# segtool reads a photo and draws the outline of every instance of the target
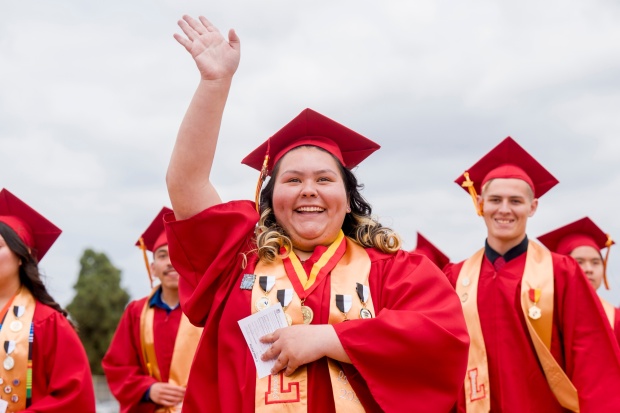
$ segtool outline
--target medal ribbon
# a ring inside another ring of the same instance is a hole
[[[4,348],[7,355],[9,355],[14,351],[16,346],[16,342],[13,340],[6,340],[4,343]]]
[[[25,308],[26,307],[17,305],[13,307],[13,311],[14,315],[18,318],[22,316],[25,312]]]
[[[277,290],[277,298],[280,303],[285,310],[291,302],[293,297],[293,289],[289,288],[285,289],[281,289]]]
[[[263,290],[266,294],[267,293],[272,289],[275,284],[276,279],[275,276],[260,276],[259,279],[259,285]]]
[[[314,264],[308,276],[299,259],[292,249],[287,257],[283,259],[284,266],[295,291],[302,301],[315,290],[338,263],[346,251],[346,244],[344,234],[341,229],[336,239],[321,256],[319,260]]]
[[[541,295],[541,290],[539,289],[530,288],[528,292],[529,298],[534,304],[535,305],[537,304],[540,299]]]
[[[352,296],[350,295],[337,294],[336,297],[336,305],[339,310],[344,314],[348,313],[351,308],[352,304]]]
[[[356,291],[359,298],[362,304],[366,303],[370,295],[370,291],[369,286],[360,283],[356,283]]]

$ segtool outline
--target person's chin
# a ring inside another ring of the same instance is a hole
[[[178,290],[178,280],[168,280],[168,282],[166,282],[166,287],[170,290]]]
[[[317,241],[324,235],[326,230],[324,227],[314,226],[308,226],[306,227],[295,228],[295,234],[294,238],[298,240],[302,243],[308,243],[313,244]]]

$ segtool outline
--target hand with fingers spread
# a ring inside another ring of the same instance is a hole
[[[177,23],[187,37],[175,33],[174,37],[193,57],[204,80],[217,80],[232,77],[238,66],[240,58],[240,41],[234,30],[230,29],[227,41],[219,31],[209,20],[201,15],[198,20],[186,15]]]
[[[273,333],[263,336],[260,342],[271,343],[271,347],[262,356],[263,361],[276,359],[276,363],[270,373],[275,374],[283,370],[286,376],[293,374],[297,368],[326,356],[343,362],[350,363],[350,359],[346,354],[332,325],[295,325],[279,329]]]
[[[150,389],[149,396],[153,402],[159,405],[168,407],[175,406],[182,402],[185,394],[185,387],[178,386],[163,382],[153,383]]]
[[[185,35],[174,34],[174,38],[191,54],[195,61],[201,77],[199,84],[181,125],[166,176],[166,181],[175,216],[179,219],[188,218],[208,207],[221,203],[220,197],[210,180],[210,175],[224,109],[234,74],[238,67],[240,59],[240,41],[234,30],[230,29],[227,40],[212,23],[201,15],[198,20],[186,15],[178,23]]]

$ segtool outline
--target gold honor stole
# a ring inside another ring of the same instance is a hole
[[[190,369],[203,328],[197,327],[191,324],[185,314],[182,314],[178,331],[176,336],[171,363],[168,383],[186,388]],[[154,346],[154,309],[148,305],[151,298],[159,288],[157,285],[152,291],[146,301],[141,314],[140,321],[140,339],[143,358],[148,370],[148,375],[161,382],[161,377]],[[161,407],[156,410],[157,413],[180,413],[182,409],[182,403],[172,407]]]
[[[365,303],[361,303],[356,294],[356,282],[367,287],[370,270],[370,260],[365,249],[341,234],[313,266],[308,276],[301,263],[292,250],[286,259],[277,258],[273,263],[258,262],[255,271],[257,280],[262,276],[275,276],[275,286],[266,293],[255,279],[252,294],[251,307],[253,315],[259,310],[253,304],[265,296],[269,299],[269,305],[278,304],[277,290],[293,289],[295,293],[285,309],[285,313],[289,315],[293,324],[303,324],[302,303],[330,273],[330,307],[328,323],[335,324],[345,320],[345,316],[336,306],[336,296],[347,293],[352,296],[351,305],[347,313],[347,319],[360,319],[360,312],[364,307],[374,315],[372,299],[369,293]],[[298,413],[307,412],[308,396],[308,377],[307,366],[301,366],[289,377],[284,376],[283,372],[256,380],[255,409],[257,413],[293,412]],[[341,412],[364,412],[363,408],[338,361],[328,359],[328,364],[336,411]],[[319,324],[320,309],[314,309],[315,313],[314,324]]]
[[[521,304],[526,324],[540,362],[550,387],[559,402],[563,407],[575,412],[580,412],[577,391],[553,356],[550,351],[553,320],[554,290],[553,267],[551,253],[534,242],[529,241],[524,271],[521,283]],[[456,291],[461,300],[470,339],[470,346],[467,371],[464,384],[467,413],[486,413],[490,411],[490,386],[486,350],[477,307],[478,282],[485,249],[481,249],[464,262],[456,283]]]
[[[10,305],[0,330],[0,342],[4,348],[4,355],[0,358],[3,362],[0,368],[0,375],[2,388],[1,397],[9,403],[6,412],[18,412],[26,409],[31,397],[32,381],[32,361],[31,356],[33,335],[32,324],[36,302],[30,291],[22,286]]]
[[[614,306],[602,298],[599,297],[606,315],[611,325],[612,330],[614,330],[615,322],[615,310]]]

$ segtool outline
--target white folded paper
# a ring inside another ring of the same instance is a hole
[[[287,327],[288,325],[283,309],[280,302],[254,314],[238,321],[240,328],[249,348],[255,363],[257,372],[258,378],[262,378],[269,375],[273,366],[275,365],[276,359],[265,361],[261,360],[261,355],[270,348],[271,344],[261,343],[259,339],[264,336],[273,332],[280,328]]]

